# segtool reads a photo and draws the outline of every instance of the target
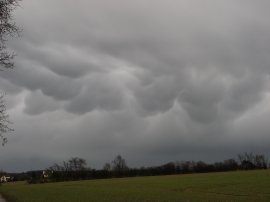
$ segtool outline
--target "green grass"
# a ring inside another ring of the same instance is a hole
[[[263,170],[261,171],[246,171],[219,173],[181,175],[150,177],[142,177],[98,180],[40,184],[30,185],[23,182],[11,184],[6,184],[0,187],[0,192],[11,201],[28,202],[177,202],[186,201],[193,202],[197,201],[230,202],[237,201],[241,202],[254,201],[270,201],[270,170]]]

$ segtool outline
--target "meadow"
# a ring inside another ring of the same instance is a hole
[[[270,201],[270,170],[260,170],[256,171],[242,171],[204,174],[196,174],[176,175],[152,177],[144,177],[122,178],[80,181],[39,184],[28,184],[25,182],[20,182],[5,184],[0,187],[0,193],[11,202],[182,202],[204,201],[211,202],[230,202],[265,201]]]

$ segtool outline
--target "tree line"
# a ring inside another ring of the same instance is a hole
[[[181,161],[171,162],[158,166],[135,168],[128,167],[125,159],[121,155],[117,155],[111,163],[105,163],[102,169],[92,169],[88,167],[85,159],[76,157],[70,159],[60,164],[55,163],[55,164],[43,171],[31,171],[27,173],[29,183],[55,182],[64,181],[79,180],[98,179],[120,177],[152,176],[165,175],[180,174],[197,173],[220,172],[240,170],[267,169],[268,167],[268,161],[265,155],[250,153],[244,153],[238,155],[236,159],[228,159],[221,162],[209,163],[201,161]]]

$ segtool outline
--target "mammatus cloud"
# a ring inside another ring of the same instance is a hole
[[[162,1],[129,1],[117,0],[113,2],[97,1],[36,1],[24,0],[15,17],[24,30],[21,38],[11,41],[9,46],[17,52],[15,70],[0,72],[0,88],[7,92],[10,112],[17,133],[10,138],[8,146],[2,149],[2,158],[8,162],[6,168],[15,170],[40,168],[73,156],[80,156],[86,158],[90,165],[99,167],[119,153],[126,157],[130,164],[136,166],[157,164],[172,160],[193,160],[200,159],[210,161],[233,157],[239,152],[250,151],[267,153],[269,139],[267,133],[269,128],[266,122],[270,114],[269,107],[270,62],[269,58],[270,50],[268,1],[221,1],[207,0],[203,2],[182,0],[166,2]],[[17,163],[12,163],[9,159],[16,159]],[[19,159],[26,158],[25,164]]]

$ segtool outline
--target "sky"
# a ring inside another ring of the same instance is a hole
[[[111,162],[116,155],[122,155],[130,167],[161,165],[170,161],[193,160],[203,160],[207,162],[220,161],[235,157],[240,153],[247,152],[262,153],[270,157],[270,136],[269,132],[270,108],[270,0],[206,0],[202,1],[196,0],[116,0],[112,1],[96,0],[23,0],[14,14],[14,20],[23,30],[20,37],[9,39],[8,48],[16,53],[14,70],[0,71],[0,90],[6,93],[5,99],[15,132],[8,136],[8,143],[0,149],[1,169],[12,172],[43,169],[74,157],[86,158],[89,167],[99,169],[107,162]]]

